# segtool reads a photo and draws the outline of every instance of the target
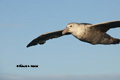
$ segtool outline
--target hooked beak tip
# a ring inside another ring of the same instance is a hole
[[[62,32],[62,36],[63,35],[66,33]]]
[[[66,34],[69,30],[69,28],[67,28],[63,30],[62,35]]]

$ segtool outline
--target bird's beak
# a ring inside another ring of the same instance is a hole
[[[69,28],[65,28],[67,29],[64,29],[62,33],[63,35],[67,33],[69,30]]]

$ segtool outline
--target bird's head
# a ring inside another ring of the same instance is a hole
[[[78,25],[77,23],[69,23],[66,28],[67,29],[64,29],[62,33],[63,35],[67,33],[68,32],[72,33],[73,32],[77,29]]]

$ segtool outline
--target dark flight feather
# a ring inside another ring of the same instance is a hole
[[[62,35],[63,30],[58,30],[60,31],[56,31],[43,34],[31,41],[27,46],[28,47],[39,44],[41,44],[41,45],[45,43],[46,41],[47,40],[60,37],[64,35]],[[68,34],[64,34],[67,35],[72,34],[70,33],[66,33]]]
[[[102,23],[93,25],[90,26],[93,27],[103,32],[107,32],[110,28],[113,28],[120,27],[120,20],[116,21],[114,21]]]

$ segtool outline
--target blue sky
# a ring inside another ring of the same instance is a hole
[[[34,46],[35,47],[26,48],[26,45],[33,39],[44,33],[59,30],[64,29],[68,23],[72,22],[85,23],[90,23],[94,24],[104,22],[118,20],[120,20],[120,1],[118,0],[58,0],[4,0],[0,0],[0,33],[1,38],[0,45],[1,50],[0,51],[0,78],[6,80],[12,78],[12,76],[18,76],[18,78],[12,79],[10,80],[17,80],[21,79],[19,77],[33,76],[33,77],[37,76],[41,77],[46,76],[69,76],[67,75],[74,76],[86,76],[84,75],[93,76],[105,75],[112,76],[110,75],[115,76],[120,75],[120,45],[93,45],[83,42],[82,42],[75,38],[71,35],[47,41],[46,43],[47,44]],[[120,38],[120,28],[115,28],[117,29],[112,29],[107,32],[108,33],[112,36],[118,38]],[[39,67],[37,68],[16,68],[16,65],[20,65],[18,64],[29,65],[39,65]]]

